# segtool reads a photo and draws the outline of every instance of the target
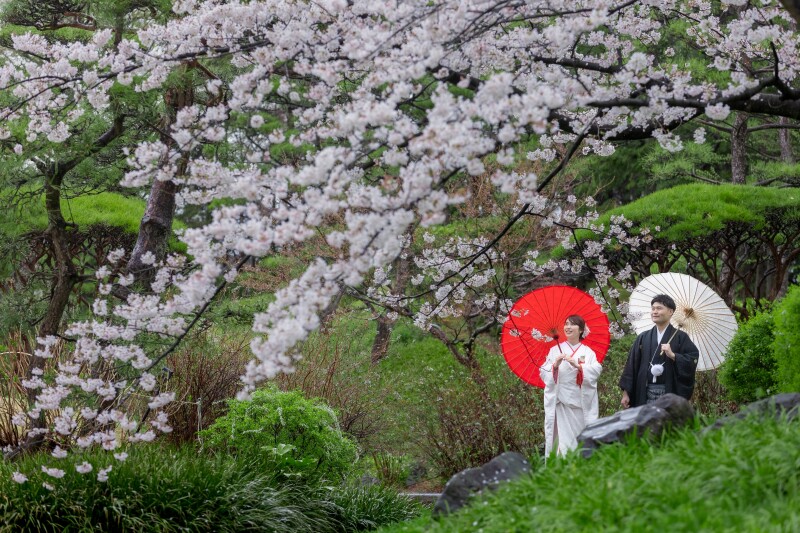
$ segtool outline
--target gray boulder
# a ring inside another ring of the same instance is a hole
[[[781,416],[785,413],[789,420],[793,419],[800,414],[800,393],[783,393],[766,398],[749,404],[740,409],[738,413],[717,419],[714,423],[703,430],[704,433],[714,430],[752,415],[759,416]]]
[[[577,439],[584,457],[590,457],[594,452],[601,445],[624,441],[627,436],[633,434],[641,436],[647,433],[653,437],[659,437],[666,428],[683,426],[694,417],[694,411],[689,401],[682,397],[674,394],[667,393],[652,404],[626,409],[608,417],[602,418],[586,426]]]
[[[454,475],[447,483],[435,504],[433,510],[433,517],[449,514],[465,506],[472,496],[486,489],[494,489],[502,482],[516,478],[531,471],[529,462],[520,454],[516,452],[505,452],[480,467],[467,469]]]
[[[372,475],[364,473],[361,477],[359,481],[360,486],[367,487],[381,484],[380,483],[380,480]]]
[[[409,473],[404,482],[406,487],[410,487],[415,485],[421,481],[427,476],[428,472],[426,466],[420,463],[414,463],[411,467]]]

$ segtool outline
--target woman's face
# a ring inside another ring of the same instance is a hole
[[[580,336],[580,330],[579,326],[572,323],[569,320],[565,322],[564,329],[565,334],[568,339],[578,339]]]

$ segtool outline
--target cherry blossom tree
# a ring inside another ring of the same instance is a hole
[[[180,206],[228,199],[205,226],[182,232],[188,257],[150,258],[158,268],[148,293],[131,292],[123,303],[109,297],[96,300],[93,319],[68,326],[72,357],[52,382],[37,375],[26,384],[39,393],[28,417],[48,410],[56,413],[54,427],[33,429],[57,442],[117,450],[124,443],[150,440],[170,427],[162,408],[172,399],[159,391],[152,370],[165,354],[148,353],[141,344],[147,334],[181,339],[222,285],[237,275],[229,257],[265,256],[322,233],[334,255],[312,261],[303,274],[277,293],[275,302],[254,320],[253,359],[243,377],[244,395],[259,383],[293,367],[294,347],[320,325],[319,316],[344,287],[361,287],[404,252],[408,229],[440,224],[464,197],[454,182],[488,172],[498,194],[516,194],[517,208],[492,238],[448,247],[442,253],[457,257],[456,271],[440,271],[436,299],[444,301],[460,291],[446,282],[496,257],[498,244],[520,220],[532,214],[552,213],[541,193],[576,153],[612,154],[617,142],[654,137],[669,151],[694,141],[677,130],[700,117],[720,121],[734,111],[800,120],[798,36],[789,13],[777,2],[705,1],[413,0],[398,2],[323,0],[216,1],[176,0],[172,20],[142,27],[135,37],[114,42],[112,30],[96,30],[89,42],[54,43],[34,34],[12,36],[15,53],[0,68],[2,138],[23,142],[43,136],[58,144],[75,134],[69,109],[81,106],[104,115],[115,89],[125,85],[143,93],[160,90],[188,62],[228,61],[237,71],[229,80],[208,79],[204,90],[219,97],[216,106],[181,105],[164,137],[130,146],[125,186],[146,186],[155,181],[173,183]],[[132,419],[120,406],[133,393],[147,394],[152,417]],[[98,380],[85,372],[98,359],[112,363],[126,379]],[[130,275],[111,280],[109,268],[96,272],[106,296],[115,284],[131,285]],[[93,405],[74,405],[74,389],[96,396]],[[697,57],[688,64],[674,48],[691,43]],[[237,145],[241,158],[220,157],[220,148]],[[42,340],[37,357],[49,357],[52,336]],[[530,160],[543,164],[541,172],[517,170]],[[438,259],[424,268],[453,267],[453,262]],[[541,219],[561,223],[554,213]]]

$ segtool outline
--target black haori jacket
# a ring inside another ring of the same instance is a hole
[[[624,369],[619,381],[620,388],[628,392],[631,407],[645,405],[647,396],[646,387],[652,376],[649,371],[650,359],[658,346],[657,339],[657,330],[655,326],[650,330],[638,335],[631,349]],[[695,384],[695,373],[699,355],[698,349],[685,332],[679,330],[672,339],[670,345],[675,356],[675,361],[665,356],[664,369],[664,381],[666,392],[677,394],[687,399],[691,398]],[[662,338],[662,345],[671,337],[676,328],[669,324]]]

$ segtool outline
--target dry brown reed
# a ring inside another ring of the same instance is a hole
[[[206,428],[227,411],[226,401],[234,397],[243,385],[240,379],[247,362],[252,356],[248,345],[252,334],[248,331],[213,333],[209,330],[203,330],[191,336],[180,349],[168,357],[166,365],[161,371],[162,389],[177,393],[175,401],[167,408],[173,430],[169,435],[169,440],[176,443],[182,443],[194,440],[198,431]]]
[[[29,368],[32,355],[36,342],[33,336],[19,331],[15,331],[8,334],[0,345],[4,347],[0,355],[0,447],[17,447],[24,438],[28,428],[14,424],[12,420],[14,416],[27,410],[27,389],[23,388],[22,381],[26,378]],[[44,369],[44,375],[51,374],[63,357],[63,342],[53,348],[54,357],[47,360]]]
[[[337,411],[341,429],[358,440],[362,444],[366,444],[382,429],[380,415],[384,402],[383,398],[374,396],[364,384],[374,379],[377,383],[378,377],[373,368],[365,370],[363,365],[358,365],[358,357],[346,356],[357,350],[364,350],[364,361],[369,360],[369,351],[356,346],[356,342],[364,338],[368,329],[373,327],[370,322],[366,322],[348,335],[321,333],[314,336],[303,345],[304,357],[298,363],[295,373],[281,375],[275,380],[281,390],[300,390],[308,398],[319,398]]]

